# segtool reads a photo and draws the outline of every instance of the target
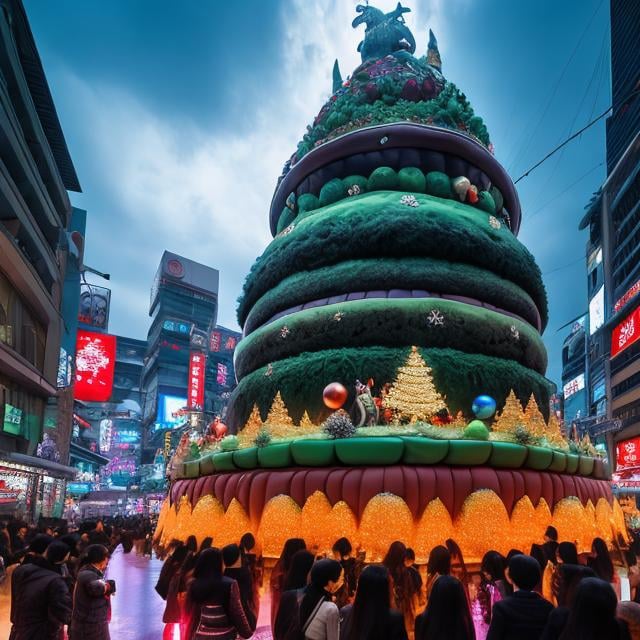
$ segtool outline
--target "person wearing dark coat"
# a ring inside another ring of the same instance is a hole
[[[9,640],[57,640],[60,636],[63,626],[71,621],[71,597],[65,581],[46,557],[34,556],[29,563],[22,565],[15,569],[12,578],[12,594],[10,620],[13,624]]]
[[[251,573],[248,568],[242,566],[242,560],[239,546],[235,544],[225,546],[222,550],[223,560],[225,568],[223,576],[236,580],[238,584],[240,596],[245,614],[252,630],[255,630],[257,622],[257,603],[254,602],[254,592]]]
[[[108,549],[102,545],[90,545],[87,549],[85,563],[78,572],[73,601],[73,609],[72,620],[69,631],[69,640],[110,640],[109,623],[111,610],[110,603],[110,597],[115,591],[115,583],[110,580],[105,580],[104,574],[109,558]]]
[[[491,622],[486,640],[539,640],[547,623],[550,614],[554,606],[534,591],[540,579],[540,568],[538,563],[533,557],[524,555],[515,555],[510,559],[506,574],[507,580],[514,586],[514,594],[494,604]]]
[[[552,526],[548,526],[545,532],[544,539],[544,543],[542,547],[546,560],[554,565],[557,563],[556,554],[558,547],[558,533],[556,528]]]

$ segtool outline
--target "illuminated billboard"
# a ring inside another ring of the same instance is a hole
[[[22,431],[22,423],[23,411],[7,403],[4,406],[4,410],[3,431],[13,435],[21,435]]]
[[[604,288],[604,284],[596,293],[589,303],[589,334],[592,335],[604,324],[605,320]]]
[[[640,466],[640,438],[635,438],[621,441],[616,444],[616,459],[617,461],[616,470],[623,470],[639,468]]]
[[[79,330],[77,336],[76,363],[76,379],[74,391],[74,397],[79,400],[94,402],[107,402],[112,394],[115,363],[116,345],[116,336]]]
[[[97,329],[107,331],[109,315],[111,291],[106,288],[86,283],[82,283],[80,293],[80,304],[78,320],[81,323]]]
[[[187,402],[187,398],[178,396],[159,394],[157,423],[155,425],[156,430],[161,429],[168,429],[183,425],[185,422],[184,414],[186,410]]]
[[[581,390],[585,388],[585,375],[581,374],[576,377],[564,385],[563,390],[565,400]]]
[[[618,325],[614,329],[612,333],[611,346],[611,357],[613,358],[628,347],[635,343],[640,337],[640,307],[638,307]]]
[[[188,392],[188,408],[198,411],[202,411],[204,407],[205,385],[205,375],[206,355],[200,352],[194,351],[190,353]]]

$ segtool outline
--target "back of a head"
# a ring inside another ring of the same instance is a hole
[[[209,548],[200,553],[195,563],[194,576],[196,580],[213,578],[222,578],[223,564],[223,556],[221,551],[216,548]]]
[[[29,552],[34,554],[41,555],[45,553],[50,544],[54,541],[53,537],[46,534],[37,534],[32,540],[29,544],[28,549]]]
[[[435,574],[444,575],[449,575],[451,568],[451,556],[449,550],[445,547],[440,545],[433,548],[430,553],[427,565],[427,573],[431,575]]]
[[[521,554],[511,557],[508,566],[509,576],[517,588],[526,591],[530,591],[534,589],[540,580],[541,574],[540,567],[537,561],[533,557]]]
[[[558,533],[556,528],[550,525],[551,526],[548,526],[545,532],[545,537],[549,538],[552,541],[558,542]]]
[[[248,552],[252,550],[255,546],[255,538],[252,533],[248,532],[241,537],[240,543],[240,547],[244,552]]]
[[[591,565],[598,577],[608,582],[612,582],[614,577],[614,569],[610,554],[605,541],[601,538],[595,538],[592,544],[592,549],[595,554],[595,558],[592,559]]]
[[[368,565],[362,572],[359,579],[348,628],[348,634],[346,640],[359,640],[363,638],[370,640],[386,640],[386,631],[390,608],[390,575],[388,569],[383,565]]]
[[[280,561],[282,568],[286,573],[289,570],[292,558],[295,553],[306,548],[306,544],[304,540],[300,538],[290,538],[285,543],[280,557]]]
[[[490,576],[493,581],[504,580],[505,560],[504,558],[498,551],[490,550],[483,556],[481,564],[481,572]]]
[[[404,567],[404,561],[406,553],[406,546],[400,541],[394,541],[390,546],[384,559],[382,564],[388,568],[392,575],[401,567]]]
[[[172,566],[179,568],[183,564],[190,552],[186,545],[182,544],[177,547],[173,553],[168,559],[167,561],[171,563]]]
[[[202,542],[199,548],[200,552],[208,548],[212,548],[213,538],[211,537],[205,537]]]
[[[424,623],[421,627],[422,635],[416,635],[416,640],[430,640],[440,638],[451,640],[473,640],[475,636],[473,624],[470,614],[466,596],[461,582],[453,576],[443,575],[436,580],[431,591],[425,613]]]
[[[626,601],[618,603],[616,611],[617,617],[625,622],[629,630],[629,633],[632,639],[640,638],[640,604],[636,602]]]
[[[314,563],[315,558],[314,554],[306,550],[301,550],[295,553],[291,561],[289,570],[285,576],[283,586],[284,590],[299,589],[307,585],[309,573]]]
[[[231,544],[223,547],[222,552],[223,560],[225,567],[230,567],[237,563],[240,559],[240,547],[236,544]]]
[[[464,564],[463,554],[459,546],[455,540],[450,538],[445,541],[445,545],[449,552],[451,556],[453,562],[461,563]]]
[[[591,568],[582,565],[564,564],[560,564],[557,569],[559,577],[559,586],[557,598],[558,606],[572,607],[576,592],[579,585],[584,579],[588,578],[597,577],[595,573]]]
[[[346,537],[342,537],[337,540],[332,547],[332,551],[337,554],[341,557],[345,557],[350,555],[352,551],[352,545]]]
[[[343,569],[340,563],[332,559],[321,559],[312,566],[310,573],[310,584],[319,589],[323,589],[327,585],[329,581],[336,581],[338,580]]]
[[[530,552],[531,557],[535,558],[540,566],[541,570],[544,570],[547,564],[548,559],[543,547],[538,544],[532,544]]]
[[[87,565],[98,564],[104,561],[109,556],[109,552],[107,548],[103,545],[99,544],[94,544],[88,546],[85,551],[84,560],[82,564]]]
[[[198,550],[197,540],[194,535],[190,535],[187,539],[186,544],[190,551],[194,552],[195,554]]]
[[[617,597],[611,585],[598,578],[584,578],[576,590],[572,606],[566,626],[560,637],[561,640],[618,640],[619,636],[618,625],[616,618]]]
[[[50,563],[55,564],[62,563],[70,553],[70,548],[66,543],[60,540],[56,540],[47,547],[45,554],[46,558]]]
[[[557,550],[557,554],[563,563],[572,564],[579,564],[577,551],[577,547],[574,543],[565,541],[559,544]]]

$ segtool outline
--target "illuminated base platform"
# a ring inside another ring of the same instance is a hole
[[[609,543],[616,537],[627,538],[623,512],[612,494],[609,480],[527,469],[500,469],[483,466],[426,466],[394,465],[365,467],[259,469],[236,471],[174,481],[161,513],[155,537],[160,544],[194,534],[199,540],[211,535],[216,546],[237,542],[246,531],[254,533],[265,557],[277,557],[288,537],[303,537],[310,548],[316,546],[321,551],[330,550],[334,541],[343,535],[349,538],[354,547],[366,551],[368,561],[379,561],[392,541],[400,540],[415,549],[418,562],[425,562],[431,549],[451,537],[456,540],[469,560],[479,559],[487,550],[494,549],[505,554],[513,547],[528,552],[532,543],[541,543],[546,527],[552,524],[558,529],[560,540],[576,541],[580,552],[590,550],[593,538],[601,537]]]

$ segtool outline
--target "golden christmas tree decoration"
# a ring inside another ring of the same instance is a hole
[[[244,428],[257,427],[259,428],[263,425],[263,421],[257,404],[254,404],[252,411],[250,415],[245,424]]]
[[[541,438],[546,436],[547,425],[536,401],[534,394],[532,392],[524,412],[525,423],[530,433],[536,437]]]
[[[311,420],[307,411],[305,409],[305,411],[300,421],[299,425],[301,429],[309,429],[313,427],[316,427]]]
[[[568,445],[563,435],[561,425],[554,412],[551,412],[549,421],[546,430],[546,435],[547,441],[552,445],[564,448]]]
[[[263,424],[270,427],[277,426],[294,426],[294,423],[288,412],[287,408],[283,400],[279,391],[278,391],[274,399],[266,420]]]
[[[515,394],[513,390],[511,390],[505,402],[505,404],[497,419],[494,423],[492,428],[494,432],[510,433],[514,433],[517,426],[525,424],[525,418],[522,406]]]
[[[261,417],[258,406],[255,403],[253,409],[244,427],[238,434],[239,443],[241,447],[250,446],[253,442],[258,434],[263,428],[264,424]]]
[[[437,390],[433,381],[432,372],[420,354],[418,350],[414,345],[404,366],[399,368],[397,377],[384,399],[384,406],[392,411],[396,421],[408,421],[412,423],[419,421],[427,421],[439,411],[446,408],[445,401]]]

